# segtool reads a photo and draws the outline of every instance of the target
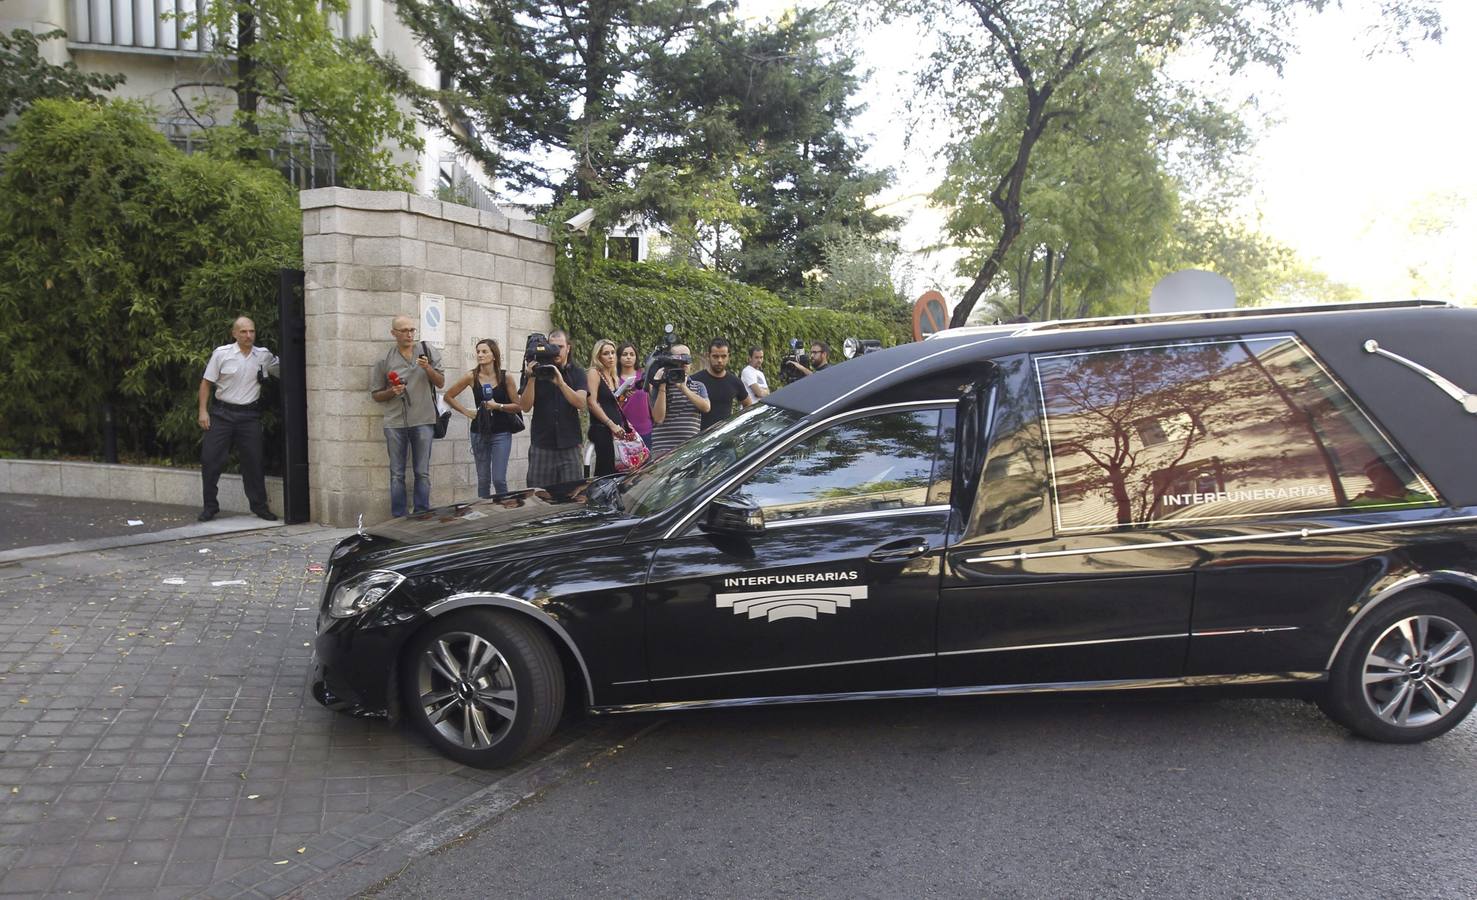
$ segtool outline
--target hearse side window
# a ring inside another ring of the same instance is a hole
[[[1294,336],[1278,335],[1042,355],[1034,359],[1045,416],[1048,459],[1052,469],[1058,530],[1065,532],[1133,525],[1248,518],[1262,515],[1342,509],[1401,509],[1436,504],[1436,493]]]
[[[995,385],[988,448],[982,465],[981,474],[972,507],[969,533],[978,536],[989,535],[993,541],[1006,541],[1044,537],[1052,533],[1045,448],[1042,432],[1039,393],[1028,356],[996,360],[998,375]]]
[[[761,507],[767,522],[831,515],[928,506],[934,491],[936,460],[940,454],[940,409],[884,413],[839,423],[810,436],[784,451],[739,488]],[[952,419],[951,415],[948,453],[952,454]]]

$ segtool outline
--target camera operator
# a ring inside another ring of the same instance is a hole
[[[701,429],[706,430],[730,417],[733,413],[734,402],[738,402],[744,407],[749,406],[752,402],[744,385],[737,375],[727,369],[731,351],[729,342],[720,336],[711,340],[708,348],[707,367],[693,376],[693,380],[702,383],[712,408],[702,416]]]
[[[829,367],[829,344],[824,341],[812,341],[809,350],[809,367],[793,360],[787,360],[785,365],[794,371],[795,377],[801,377],[809,375]]]
[[[700,432],[702,417],[712,408],[705,387],[702,383],[689,378],[687,368],[658,368],[652,376],[651,399],[651,417],[654,424],[651,436],[652,454],[658,456],[670,451]],[[684,344],[675,344],[669,349],[672,355],[690,359],[690,349]],[[668,386],[675,384],[675,389]]]
[[[579,412],[586,406],[587,391],[577,386],[585,385],[585,372],[569,363],[569,337],[563,330],[549,332],[547,344],[558,351],[552,363],[541,363],[526,353],[518,401],[524,410],[531,410],[530,445],[526,482],[529,487],[541,487],[579,480],[583,477]]]

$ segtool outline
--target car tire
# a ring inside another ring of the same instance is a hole
[[[497,768],[521,758],[546,740],[560,721],[565,694],[563,671],[555,648],[537,625],[510,612],[473,608],[435,619],[409,642],[400,666],[400,686],[404,716],[444,755],[475,768]]]
[[[1461,602],[1434,590],[1412,589],[1380,605],[1349,634],[1332,669],[1327,691],[1319,705],[1331,718],[1363,737],[1383,742],[1412,743],[1434,738],[1459,724],[1477,701],[1477,677],[1474,673],[1474,643],[1477,639],[1477,614]]]

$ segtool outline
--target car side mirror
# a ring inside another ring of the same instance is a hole
[[[745,494],[737,493],[716,498],[710,502],[702,524],[703,530],[714,533],[738,535],[753,535],[763,533],[765,529],[764,516],[761,508]]]

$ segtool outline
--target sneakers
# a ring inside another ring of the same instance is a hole
[[[212,520],[218,515],[218,510],[204,509],[197,515],[197,520],[201,522],[207,522]]]
[[[259,518],[268,521],[274,521],[278,520],[278,516],[267,508],[263,508],[258,510],[253,510],[254,514]]]

